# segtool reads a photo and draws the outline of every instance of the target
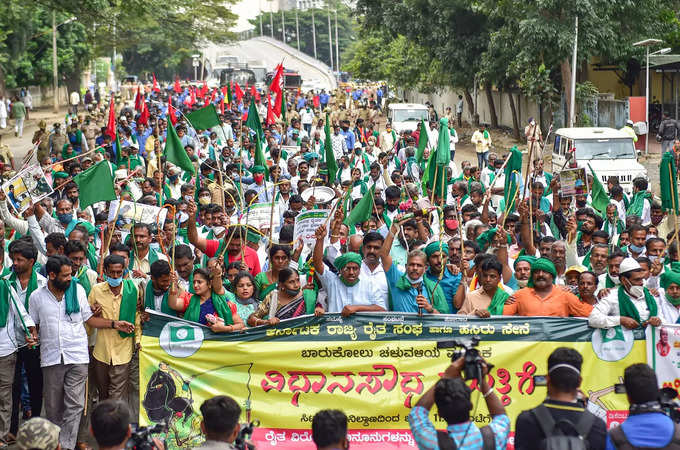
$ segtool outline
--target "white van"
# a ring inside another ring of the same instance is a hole
[[[424,119],[427,123],[429,120],[429,114],[428,107],[423,104],[401,103],[390,103],[388,109],[388,117],[391,122],[393,129],[398,133],[405,130],[416,131],[419,124]]]
[[[586,168],[587,173],[591,173],[588,164],[600,179],[606,190],[609,176],[617,176],[621,186],[628,195],[633,191],[632,180],[639,176],[647,177],[647,169],[637,161],[637,154],[632,137],[623,131],[610,128],[584,128],[560,128],[555,133],[552,157],[552,173],[558,173],[565,165],[567,155],[574,149],[572,158],[576,161],[578,167]]]

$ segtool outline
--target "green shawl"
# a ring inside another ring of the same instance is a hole
[[[644,200],[648,199],[651,203],[652,196],[650,192],[646,191],[638,191],[634,196],[627,210],[627,215],[634,215],[640,217],[642,213],[644,205]]]
[[[255,283],[258,290],[258,300],[261,301],[272,291],[277,288],[278,284],[277,282],[269,283],[267,276],[267,272],[259,272],[255,277]]]
[[[153,264],[155,262],[159,260],[158,252],[156,249],[149,247],[148,254],[149,261],[149,265]],[[137,258],[135,250],[131,250],[131,255],[129,259],[129,264],[128,268],[129,270],[133,270],[135,259]]]
[[[423,283],[427,291],[430,300],[434,308],[441,314],[448,314],[450,311],[441,286],[437,286],[436,282],[429,279],[428,277],[424,276],[423,279]],[[404,273],[397,282],[396,287],[401,290],[408,291],[413,287]],[[390,309],[392,309],[391,295],[390,298]]]
[[[24,305],[27,312],[29,308],[29,298],[33,291],[37,289],[38,285],[37,284],[37,273],[34,267],[30,276],[26,291]],[[18,282],[16,273],[12,272],[8,280],[13,283],[16,282],[18,287],[20,282]]]
[[[607,274],[605,280],[605,287],[608,288],[613,288],[617,286],[614,282],[610,277],[608,273]]]
[[[212,293],[210,299],[219,317],[223,319],[226,325],[233,325],[233,319],[231,310],[228,305],[228,301],[225,295],[220,295]],[[184,314],[184,319],[198,323],[200,318],[200,296],[194,294],[191,298],[188,306]]]
[[[79,283],[84,289],[88,297],[91,290],[91,284],[89,279],[87,276],[87,266],[81,266],[76,275],[73,279]]]
[[[136,316],[138,292],[134,283],[129,279],[123,280],[122,297],[118,320],[128,322],[134,325]],[[126,333],[119,331],[120,337],[125,338],[134,336],[134,333]]]
[[[69,286],[64,294],[65,308],[66,314],[70,316],[70,314],[75,313],[80,311],[80,307],[77,296],[77,288],[78,282],[73,277]]]
[[[630,299],[629,295],[625,291],[621,284],[618,289],[619,315],[629,317],[637,321],[641,326],[641,319],[637,309]],[[658,312],[656,302],[647,288],[644,288],[644,296],[647,307],[649,311],[649,318],[657,316]]]
[[[7,280],[2,279],[0,282],[0,328],[4,328],[6,326],[9,313],[9,304],[10,298],[9,294],[10,290],[9,288],[9,284]]]
[[[509,294],[502,289],[501,287],[497,287],[496,291],[494,295],[488,308],[489,313],[492,315],[503,315],[503,308],[507,299],[509,298]]]
[[[155,297],[154,292],[153,285],[151,281],[149,281],[145,289],[145,299],[144,304],[146,308],[155,310]],[[168,302],[168,292],[166,291],[163,295],[161,306],[161,312],[170,315],[175,316],[178,314],[174,310],[169,307]]]

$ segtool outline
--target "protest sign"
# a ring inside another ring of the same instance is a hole
[[[316,241],[315,234],[317,228],[325,222],[331,210],[311,210],[309,211],[302,212],[296,216],[294,230],[294,241],[297,242],[299,238],[302,238],[304,244],[311,246]]]
[[[40,166],[32,166],[22,170],[6,183],[2,186],[2,190],[17,213],[23,213],[30,205],[38,202],[53,192],[52,188],[47,181],[43,172]]]
[[[155,206],[132,202],[124,200],[121,205],[118,217],[122,219],[124,223],[123,228],[129,231],[133,222],[145,223],[150,225],[158,223],[162,225],[166,221],[167,209]],[[116,220],[115,215],[118,208],[118,199],[111,202],[109,210],[108,222],[112,222]]]
[[[274,208],[273,217],[271,211],[272,203],[255,203],[248,207],[246,213],[241,217],[240,222],[243,226],[246,224],[259,230],[263,228],[269,229],[272,225],[276,229],[280,223],[280,207],[277,203]],[[270,221],[272,222],[270,226]]]
[[[587,181],[585,168],[577,168],[573,169],[568,169],[560,172],[560,194],[563,196],[572,196],[587,195],[589,191]]]

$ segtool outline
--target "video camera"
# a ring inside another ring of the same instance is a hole
[[[260,425],[259,419],[246,424],[242,424],[238,435],[234,442],[234,447],[239,450],[254,450],[255,446],[249,441],[252,436],[254,429]]]
[[[129,440],[127,441],[126,446],[128,448],[138,450],[150,450],[157,449],[157,446],[152,437],[153,434],[166,433],[168,428],[166,423],[159,423],[151,427],[138,427],[134,429]]]
[[[464,364],[463,373],[466,380],[476,379],[481,383],[483,372],[482,364],[485,363],[490,371],[494,366],[484,360],[481,356],[477,347],[480,341],[479,337],[474,337],[469,341],[460,341],[454,340],[437,342],[437,348],[441,349],[452,348],[461,348],[454,352],[451,359],[452,362],[464,356]]]
[[[671,418],[676,423],[680,423],[680,400],[678,400],[678,391],[670,387],[666,387],[659,390],[659,401],[642,404],[632,404],[630,407],[630,414],[638,414],[654,412],[662,412]],[[626,389],[624,383],[618,383],[614,386],[616,394],[626,394]]]

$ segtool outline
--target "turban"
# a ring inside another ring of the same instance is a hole
[[[257,232],[256,232],[249,229],[248,230],[246,234],[246,239],[248,242],[255,243],[259,243],[261,239],[261,235]]]
[[[523,255],[521,256],[520,256],[514,261],[513,268],[516,268],[516,265],[520,262],[525,261],[523,262],[528,262],[532,267],[537,258],[533,256],[527,255]]]
[[[256,165],[252,167],[251,172],[254,173],[264,173],[265,171],[264,167],[260,165]]]
[[[557,276],[557,272],[555,266],[553,262],[546,258],[538,258],[533,264],[532,266],[530,279],[527,287],[533,287],[533,276],[535,271],[539,270],[544,271],[550,273],[553,277],[553,284],[555,283],[555,279]]]
[[[68,173],[59,171],[60,172],[55,172],[53,175],[53,179],[59,179],[66,178],[70,175]]]
[[[674,283],[680,286],[680,272],[669,270],[665,270],[660,276],[660,284],[665,290],[670,284]]]
[[[347,264],[351,262],[355,263],[360,266],[362,262],[362,258],[358,253],[352,252],[347,252],[336,258],[334,262],[335,267],[339,270],[342,270]]]
[[[449,250],[449,247],[447,243],[442,243],[440,244],[440,241],[434,241],[427,245],[424,250],[425,253],[428,258],[434,253],[440,251],[440,247],[441,245],[441,251],[444,253],[448,254]]]
[[[476,239],[477,242],[480,247],[480,249],[485,250],[489,247],[497,231],[496,227],[490,229],[479,235]],[[508,244],[511,244],[511,238],[509,234],[507,236]]]
[[[315,159],[319,159],[319,154],[315,152],[308,152],[310,153],[305,153],[303,156],[304,160],[308,162],[312,159],[317,158]]]

